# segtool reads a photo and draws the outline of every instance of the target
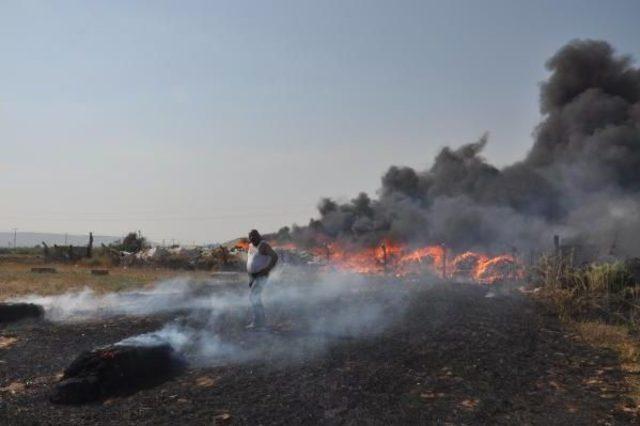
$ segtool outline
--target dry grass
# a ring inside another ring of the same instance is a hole
[[[572,322],[570,325],[584,341],[594,346],[613,350],[618,353],[622,362],[629,363],[636,363],[640,362],[640,347],[636,339],[631,336],[628,328],[623,326],[606,324],[596,321],[586,321],[582,322]]]
[[[577,268],[573,266],[564,259],[549,256],[541,259],[534,271],[536,281],[542,288],[542,298],[551,303],[562,319],[587,319],[598,318],[609,323],[625,324],[636,329],[640,324],[640,287],[634,282],[624,262],[594,263]]]
[[[618,355],[629,391],[629,395],[640,407],[640,342],[635,334],[640,327],[640,293],[638,283],[634,282],[624,262],[596,263],[577,268],[562,259],[551,256],[542,258],[535,271],[536,282],[542,287],[537,296],[555,311],[567,326],[578,334],[584,342],[595,347],[610,349]]]
[[[35,266],[31,264],[8,262],[1,262],[0,267],[0,301],[11,297],[29,294],[38,294],[42,295],[57,294],[88,287],[102,293],[120,291],[143,286],[153,282],[186,274],[184,271],[175,271],[163,269],[137,268],[127,268],[115,267],[109,268],[109,275],[101,276],[91,275],[91,267],[82,265],[67,265],[57,264],[36,266],[49,266],[57,269],[57,273],[33,273],[30,268]],[[189,276],[198,275],[206,275],[205,272],[194,273],[189,271]]]
[[[628,395],[635,403],[638,414],[640,414],[640,343],[636,337],[630,334],[629,330],[626,326],[605,324],[597,321],[584,321],[580,322],[570,322],[569,325],[586,343],[593,346],[612,350],[618,354],[625,381],[628,389]]]

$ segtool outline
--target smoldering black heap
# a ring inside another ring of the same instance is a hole
[[[51,402],[62,404],[79,404],[103,399],[113,396],[130,394],[142,388],[152,387],[168,379],[180,371],[184,364],[169,345],[143,346],[113,345],[81,353],[66,369],[60,382],[56,385],[50,398]]]
[[[42,318],[45,312],[41,306],[29,303],[0,303],[0,323],[7,323],[29,318]]]
[[[438,155],[430,168],[421,172],[409,167],[392,166],[383,176],[378,199],[372,199],[363,192],[349,203],[340,204],[330,199],[323,199],[319,206],[320,218],[303,227],[283,228],[277,236],[291,237],[301,243],[324,238],[348,240],[360,244],[376,244],[385,239],[421,243],[445,242],[450,247],[463,249],[516,247],[534,249],[547,245],[554,233],[602,247],[613,247],[622,255],[633,255],[640,251],[640,216],[636,214],[640,209],[640,69],[633,66],[629,57],[619,55],[605,41],[575,40],[562,48],[546,63],[551,76],[541,86],[540,108],[544,119],[535,129],[533,147],[523,161],[500,169],[490,164],[480,155],[487,141],[486,134],[477,142],[454,149],[446,147]]]

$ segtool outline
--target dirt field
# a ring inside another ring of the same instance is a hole
[[[630,399],[619,357],[613,351],[591,347],[561,326],[558,320],[528,298],[516,292],[487,298],[487,287],[460,284],[385,283],[333,300],[324,300],[305,312],[290,303],[267,305],[274,331],[267,333],[245,332],[246,310],[222,317],[216,324],[217,334],[244,347],[270,347],[261,357],[236,361],[229,359],[208,365],[191,365],[182,374],[158,386],[91,404],[78,406],[56,406],[47,401],[51,387],[65,366],[81,351],[114,342],[139,333],[155,330],[171,319],[185,316],[184,312],[138,317],[118,317],[77,323],[23,322],[4,327],[0,344],[0,423],[11,424],[372,424],[632,424],[637,422],[635,403]],[[369,304],[371,299],[389,301],[383,312],[390,320],[379,333],[362,333],[357,336],[313,333],[307,324],[330,320],[349,307]],[[244,283],[208,287],[207,292],[225,291],[242,295],[247,291]],[[380,298],[378,294],[401,295],[397,298]]]
[[[101,276],[91,274],[91,267],[85,266],[65,264],[32,264],[25,262],[0,262],[0,301],[12,297],[35,293],[43,295],[56,294],[88,287],[97,292],[103,293],[126,290],[143,286],[156,281],[186,274],[183,272],[164,269],[140,268],[127,268],[117,267],[109,268],[109,275]],[[30,270],[34,267],[50,267],[56,269],[56,273],[35,273]],[[189,276],[207,276],[207,273],[190,273]]]

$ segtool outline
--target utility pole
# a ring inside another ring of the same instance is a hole
[[[14,250],[16,249],[17,239],[17,232],[18,228],[13,228],[14,234],[13,242],[13,246]]]

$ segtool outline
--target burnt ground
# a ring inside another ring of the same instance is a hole
[[[125,317],[71,324],[56,324],[43,321],[28,321],[5,327],[0,334],[17,340],[0,350],[0,423],[5,424],[252,424],[635,424],[637,419],[629,408],[634,403],[628,399],[619,360],[614,352],[588,347],[562,328],[558,320],[524,296],[515,294],[486,299],[487,288],[472,285],[448,284],[415,290],[405,295],[405,309],[395,312],[394,321],[379,334],[356,337],[323,336],[327,348],[295,359],[254,359],[215,366],[192,366],[178,376],[152,388],[90,404],[77,406],[52,405],[47,398],[59,374],[81,351],[116,342],[131,335],[158,329],[171,315],[137,318]],[[265,336],[242,331],[243,317],[226,318],[224,328],[237,340],[248,346]],[[276,334],[278,345],[314,336],[282,331]],[[272,322],[287,323],[287,311],[281,307],[272,312]]]

